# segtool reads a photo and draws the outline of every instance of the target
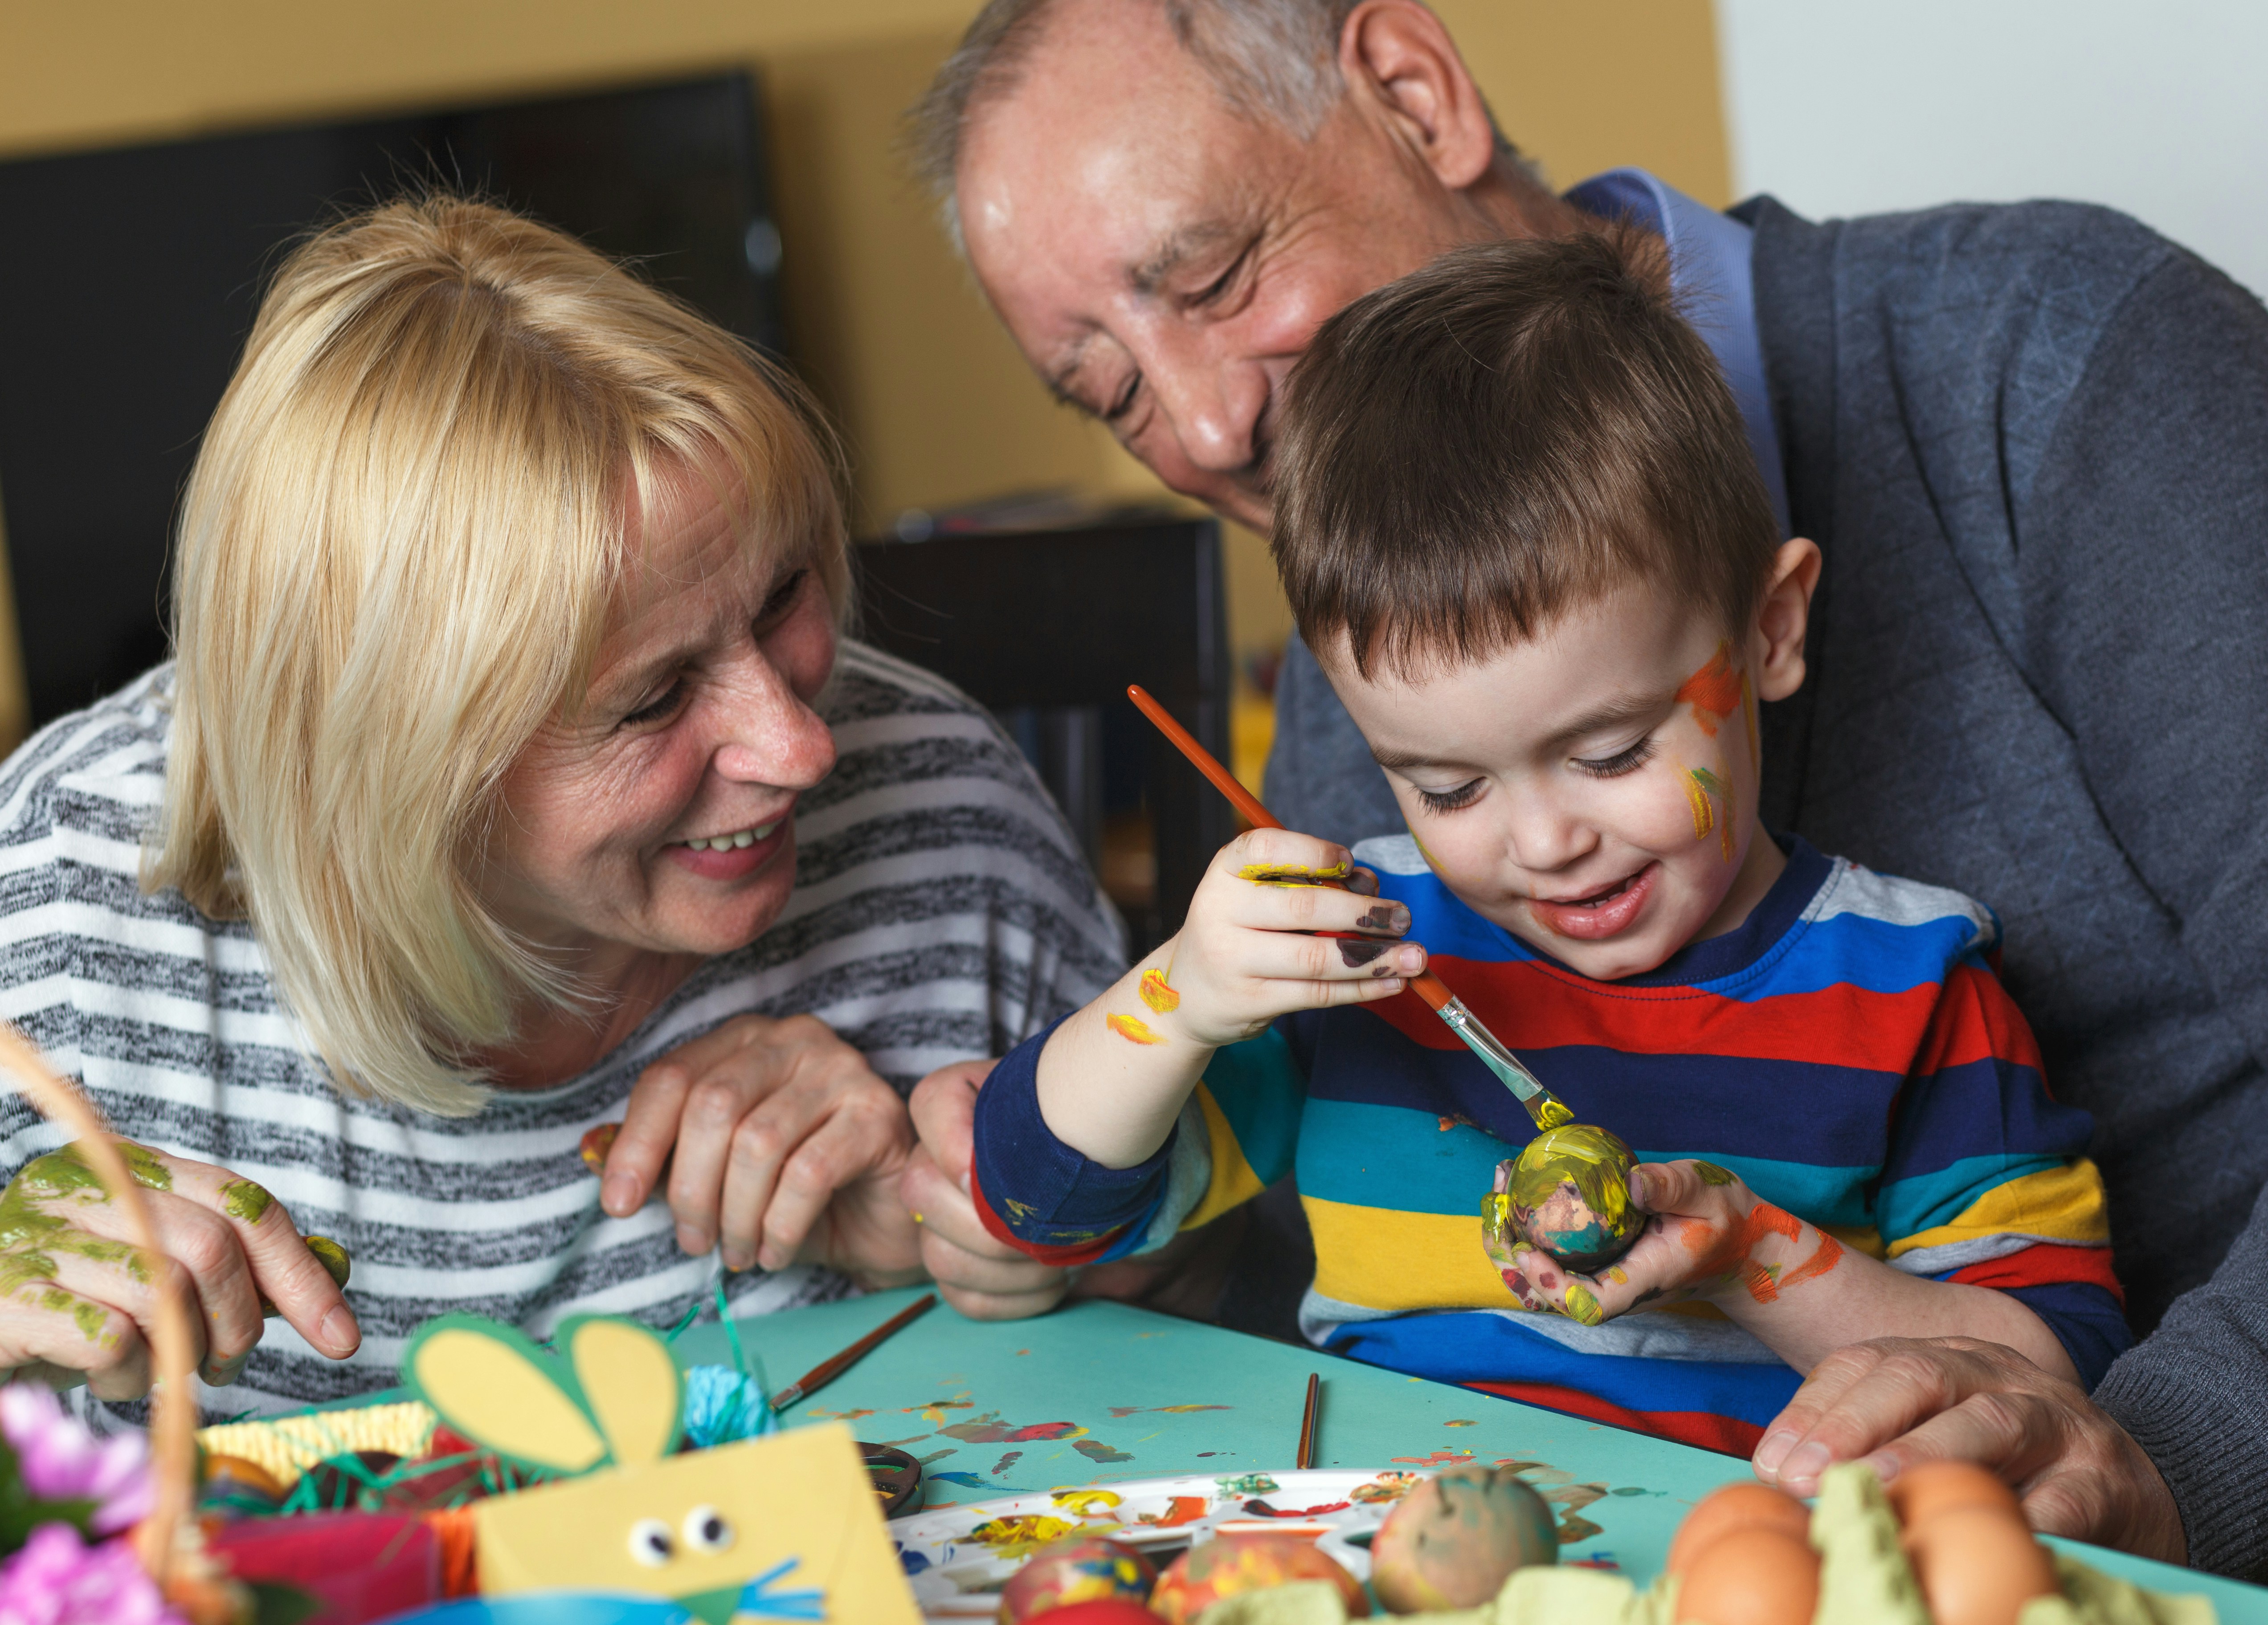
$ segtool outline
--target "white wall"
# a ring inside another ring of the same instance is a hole
[[[2051,195],[2104,203],[2124,210],[2197,251],[2258,293],[2268,294],[2268,4],[2236,0],[1716,0],[1736,196],[1770,190],[1793,209],[1815,217],[1914,208],[1947,201],[2004,201]]]

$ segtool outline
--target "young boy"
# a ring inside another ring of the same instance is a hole
[[[1986,908],[1949,891],[1874,874],[1761,828],[1756,704],[1797,689],[1819,548],[1778,536],[1735,408],[1707,349],[1672,308],[1657,243],[1617,233],[1467,248],[1354,304],[1322,327],[1293,374],[1278,463],[1276,554],[1299,624],[1394,787],[1411,834],[1346,850],[1289,831],[1246,834],[1214,861],[1180,931],[1099,1000],[1005,1057],[978,1097],[974,1181],[988,1224],[1032,1255],[1069,1264],[1150,1249],[1295,1171],[1318,1254],[1302,1327],[1321,1345],[1356,1358],[1743,1454],[1815,1363],[1839,1345],[1878,1335],[1968,1335],[1998,1342],[2090,1386],[2127,1342],[2086,1116],[2049,1098],[2035,1040],[1989,967],[1999,929]],[[1495,1167],[1532,1136],[1524,1109],[1404,987],[1427,961],[1573,1111],[1638,1150],[1631,1198],[1653,1217],[1627,1256],[1590,1278],[1475,1222]]]

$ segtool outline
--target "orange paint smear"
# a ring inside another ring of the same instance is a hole
[[[1721,642],[1710,661],[1690,677],[1674,695],[1675,702],[1693,703],[1697,720],[1705,734],[1714,738],[1719,724],[1740,706],[1745,679],[1743,673],[1735,671],[1731,663],[1732,650],[1729,642]]]
[[[1772,1304],[1788,1285],[1829,1273],[1839,1261],[1843,1248],[1830,1237],[1822,1235],[1822,1246],[1801,1265],[1782,1279],[1775,1267],[1762,1264],[1749,1255],[1766,1237],[1778,1235],[1793,1241],[1800,1238],[1804,1224],[1793,1216],[1771,1204],[1759,1202],[1738,1227],[1715,1233],[1705,1224],[1690,1223],[1683,1227],[1680,1238],[1689,1251],[1699,1255],[1698,1270],[1703,1276],[1737,1277],[1755,1302]]]
[[[1153,968],[1145,972],[1139,982],[1138,993],[1144,1003],[1155,1012],[1162,1014],[1174,1011],[1180,1004],[1180,994],[1169,987],[1164,971]]]
[[[1835,1239],[1822,1232],[1820,1246],[1807,1261],[1778,1281],[1778,1289],[1782,1291],[1800,1282],[1824,1276],[1833,1270],[1840,1261],[1844,1249]]]
[[[1135,1043],[1145,1045],[1156,1045],[1167,1041],[1163,1036],[1155,1033],[1138,1018],[1110,1012],[1106,1018],[1106,1026],[1109,1031]]]

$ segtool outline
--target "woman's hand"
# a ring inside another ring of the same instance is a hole
[[[1565,1313],[1586,1324],[1595,1324],[1638,1307],[1699,1298],[1728,1299],[1738,1294],[1755,1305],[1775,1301],[1782,1289],[1831,1271],[1844,1251],[1831,1237],[1760,1198],[1731,1172],[1705,1161],[1682,1160],[1669,1164],[1638,1164],[1629,1179],[1632,1204],[1652,1215],[1636,1243],[1616,1263],[1595,1276],[1578,1275],[1524,1240],[1513,1243],[1497,1263],[1503,1278],[1526,1308]]]
[[[628,1217],[644,1205],[669,1164],[666,1192],[681,1250],[698,1256],[718,1246],[727,1269],[777,1269],[801,1261],[840,1268],[869,1285],[896,1284],[918,1277],[916,1229],[897,1197],[897,1185],[914,1143],[906,1107],[856,1050],[815,1018],[800,1015],[782,1019],[744,1015],[673,1052],[641,1074],[604,1166],[600,1204],[610,1216]]]
[[[153,1261],[131,1243],[123,1211],[74,1146],[50,1152],[26,1164],[0,1195],[0,1367],[63,1387],[85,1380],[98,1399],[127,1401],[146,1393],[152,1380],[147,1336],[160,1290],[186,1290],[199,1373],[209,1385],[224,1386],[234,1380],[264,1332],[264,1299],[320,1354],[343,1360],[359,1347],[359,1325],[330,1274],[302,1240],[287,1210],[263,1188],[219,1167],[122,1142],[118,1145],[142,1188],[161,1257]]]
[[[1010,1320],[1046,1312],[1064,1298],[1069,1283],[1068,1271],[1038,1262],[991,1236],[978,1217],[969,1191],[975,1105],[978,1091],[996,1062],[982,1061],[952,1064],[927,1076],[917,1086],[909,1103],[920,1139],[900,1183],[903,1203],[919,1224],[921,1261],[949,1304],[972,1320]]]
[[[1821,1361],[1760,1442],[1753,1460],[1757,1477],[1801,1496],[1815,1494],[1821,1472],[1835,1462],[1864,1458],[1886,1482],[1922,1461],[1948,1459],[1977,1462],[2013,1486],[2034,1528],[2181,1564],[2187,1557],[2182,1516],[2161,1475],[2137,1442],[2072,1382],[2051,1375],[1999,1343],[1954,1336],[1939,1339],[1881,1339],[1848,1346]]]

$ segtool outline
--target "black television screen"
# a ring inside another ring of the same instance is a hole
[[[600,92],[0,163],[0,492],[34,724],[87,703],[164,658],[165,565],[176,506],[202,431],[232,372],[266,277],[291,240],[344,210],[429,182],[482,192],[574,232],[606,253],[639,261],[645,275],[760,347],[784,351],[776,278],[780,257],[755,80],[739,72]]]

